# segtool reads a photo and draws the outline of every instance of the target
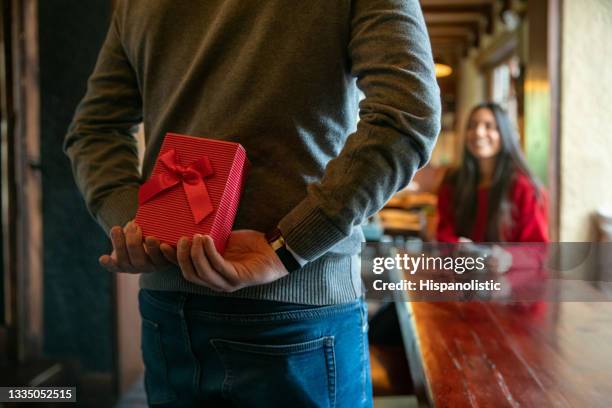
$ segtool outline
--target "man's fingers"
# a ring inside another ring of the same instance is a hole
[[[203,246],[203,237],[200,235],[196,235],[193,239],[190,253],[193,264],[200,279],[208,284],[213,290],[222,291],[230,291],[232,288],[230,284],[215,270],[211,266],[207,258],[206,258]]]
[[[234,290],[239,289],[240,282],[239,278],[231,266],[216,249],[213,239],[209,236],[203,236],[203,242],[204,250],[207,258],[211,266],[215,270],[232,286]]]
[[[147,271],[152,269],[152,266],[144,249],[142,243],[142,232],[139,226],[135,222],[131,221],[127,224],[125,231],[125,240],[128,254],[131,265],[138,271]]]
[[[133,272],[133,268],[132,268],[127,250],[124,233],[121,227],[116,226],[111,229],[111,239],[116,258],[116,263],[119,268],[125,272]]]
[[[145,239],[144,248],[152,263],[158,266],[162,266],[167,265],[169,261],[165,258],[160,248],[160,242],[156,238],[152,237],[146,237]]]
[[[191,246],[188,239],[186,237],[182,237],[178,242],[177,247],[177,255],[178,263],[181,269],[183,275],[185,279],[189,281],[200,285],[207,286],[196,274],[196,272],[191,260],[190,254],[190,250]]]
[[[167,244],[163,243],[159,247],[162,253],[166,260],[178,266],[177,252],[174,248]]]
[[[103,255],[99,258],[99,262],[101,266],[102,266],[110,272],[121,272],[115,261],[108,255]]]

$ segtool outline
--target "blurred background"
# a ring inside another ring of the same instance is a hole
[[[112,0],[0,0],[1,222],[0,251],[0,385],[77,384],[81,404],[89,406],[112,406],[142,376],[135,277],[107,274],[97,263],[98,256],[110,249],[104,234],[89,216],[71,175],[69,162],[61,150],[64,134],[85,88],[109,23],[113,7]],[[549,230],[552,241],[587,241],[610,240],[612,226],[612,146],[610,142],[612,95],[612,2],[605,0],[420,0],[432,42],[443,105],[442,132],[431,162],[365,229],[374,240],[384,236],[431,240],[435,232],[437,191],[446,170],[460,161],[467,115],[473,106],[485,100],[498,102],[507,109],[520,135],[520,144],[531,170],[544,183],[549,195]]]

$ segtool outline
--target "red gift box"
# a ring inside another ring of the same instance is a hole
[[[234,222],[249,163],[244,149],[240,144],[236,143],[168,133],[165,137],[151,176],[139,189],[139,206],[135,221],[142,228],[143,236],[154,236],[162,242],[175,246],[182,235],[191,238],[197,233],[212,236],[218,251],[223,253]]]

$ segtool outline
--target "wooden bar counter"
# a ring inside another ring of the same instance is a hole
[[[395,297],[400,324],[416,392],[421,406],[450,407],[612,407],[612,302],[562,302],[542,301],[512,305],[490,302],[410,302],[408,292],[397,291]]]

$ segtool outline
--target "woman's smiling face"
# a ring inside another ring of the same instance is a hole
[[[485,108],[481,108],[473,112],[468,122],[466,137],[466,146],[470,153],[478,159],[486,159],[494,157],[500,152],[502,146],[501,137],[494,114],[490,109]]]

